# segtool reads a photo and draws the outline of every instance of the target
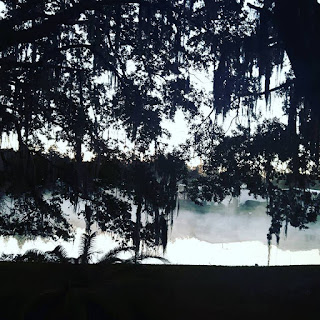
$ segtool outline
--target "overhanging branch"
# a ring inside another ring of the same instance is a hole
[[[90,10],[99,10],[105,6],[107,6],[136,3],[137,4],[148,3],[148,1],[142,0],[83,0],[70,7],[51,16],[50,16],[40,24],[35,25],[27,29],[19,30],[15,30],[16,22],[10,18],[6,19],[0,21],[0,30],[3,30],[0,43],[0,52],[16,45],[28,43],[47,37],[53,33],[58,32],[59,28],[62,24],[71,24],[78,20],[81,13]]]
[[[266,91],[260,92],[250,92],[250,91],[242,93],[239,96],[240,98],[247,97],[251,96],[259,98],[257,97],[259,97],[282,89],[287,88],[295,82],[295,79],[291,79],[293,80],[288,80],[280,85],[276,87],[269,89],[267,93]]]

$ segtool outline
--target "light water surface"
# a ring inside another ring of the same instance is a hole
[[[222,204],[206,204],[200,207],[188,200],[179,199],[179,209],[172,225],[169,229],[169,239],[166,251],[163,255],[173,264],[212,265],[239,266],[244,265],[293,265],[320,264],[320,222],[310,224],[309,229],[301,230],[289,226],[287,236],[282,232],[279,245],[273,240],[272,245],[268,247],[267,234],[272,219],[266,214],[266,203],[262,198],[254,199],[245,190],[238,199],[226,199]],[[70,256],[77,257],[79,252],[80,237],[84,230],[84,222],[79,220],[70,208],[70,218],[76,229],[76,237],[74,242],[57,241],[59,242],[48,241],[38,238],[32,241],[19,241],[15,238],[0,238],[0,251],[6,253],[22,253],[29,249],[52,250],[58,243],[63,245]],[[117,245],[110,235],[100,233],[95,243],[95,260]],[[160,263],[156,260],[150,259],[145,263]],[[158,254],[163,253],[160,248]]]

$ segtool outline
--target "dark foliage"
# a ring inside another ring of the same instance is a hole
[[[141,242],[166,247],[168,223],[172,223],[178,181],[182,179],[184,167],[181,157],[158,149],[159,139],[167,134],[161,124],[162,119],[172,119],[179,108],[183,110],[190,122],[197,116],[201,105],[210,102],[212,110],[195,129],[192,144],[204,160],[204,174],[188,186],[191,197],[197,202],[214,199],[218,201],[229,195],[238,196],[244,183],[252,193],[270,198],[269,213],[274,217],[271,197],[279,198],[275,181],[285,180],[289,187],[303,190],[318,178],[319,152],[319,74],[318,49],[314,46],[320,29],[319,6],[316,0],[262,0],[249,4],[241,0],[210,1],[206,0],[124,0],[118,1],[78,0],[72,1],[6,0],[6,14],[0,23],[4,31],[0,43],[0,134],[16,134],[19,151],[0,150],[0,189],[15,201],[7,209],[6,196],[1,197],[4,208],[0,216],[2,234],[36,235],[67,238],[71,236],[70,226],[61,211],[62,200],[69,200],[74,206],[84,201],[101,229],[119,234],[126,240],[132,239],[138,258]],[[258,119],[257,102],[263,98],[270,107],[275,93],[282,97],[284,111],[288,117],[288,126],[274,121],[260,124],[254,133],[251,123]],[[246,115],[249,128],[239,127],[232,137],[217,128],[213,114],[227,115],[232,110]],[[192,79],[192,71],[211,72],[213,92],[211,96],[196,88]],[[119,152],[125,144],[105,133],[124,128],[127,137],[134,145],[132,155]],[[279,203],[293,202],[300,197],[293,192],[289,200],[284,192]],[[279,160],[289,169],[284,175],[272,165]],[[83,154],[89,151],[93,154],[91,162],[83,162]],[[66,153],[58,152],[55,144],[65,143]],[[130,201],[136,206],[135,221],[131,218]],[[282,80],[274,86],[272,80],[278,71]],[[148,155],[152,144],[156,149],[153,158]],[[293,225],[303,225],[291,214]],[[288,58],[290,62],[289,73],[284,67]],[[277,227],[270,232],[278,234]],[[147,220],[141,221],[144,212]],[[47,142],[54,143],[49,149]]]
[[[242,189],[247,188],[251,194],[265,198],[268,202],[267,212],[272,218],[272,223],[267,237],[269,241],[274,233],[278,243],[281,229],[284,222],[286,229],[288,224],[301,229],[306,228],[308,223],[315,222],[320,213],[319,206],[319,198],[317,193],[310,191],[318,181],[318,168],[305,140],[301,136],[297,136],[295,142],[288,143],[289,138],[284,124],[275,119],[271,121],[267,120],[257,127],[255,134],[249,134],[247,129],[240,127],[229,137],[213,124],[210,130],[204,129],[196,135],[198,150],[202,157],[204,174],[189,180],[187,191],[190,198],[200,205],[205,201],[221,201],[228,196],[239,196]]]

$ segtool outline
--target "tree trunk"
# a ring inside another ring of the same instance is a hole
[[[75,186],[76,190],[80,191],[84,191],[83,188],[83,182],[84,184],[82,165],[82,147],[81,149],[82,142],[80,138],[78,137],[76,137],[75,156],[76,163],[75,166],[76,166],[75,171]]]
[[[140,238],[141,220],[142,204],[142,200],[141,198],[138,202],[138,204],[136,214],[136,221],[134,233],[134,238],[133,240],[135,248],[135,263],[137,263],[137,259],[139,255],[140,246],[140,242],[141,238]]]
[[[319,43],[320,25],[320,6],[316,0],[276,0],[275,13],[275,22],[278,28],[280,37],[283,42],[296,77],[297,87],[300,93],[309,101],[311,110],[314,116],[320,117],[320,110],[319,106],[320,96],[320,47]]]
[[[160,235],[160,221],[159,208],[157,207],[154,208],[155,216],[154,220],[155,236],[155,245],[159,245]]]
[[[320,106],[320,47],[319,43],[320,25],[320,6],[316,0],[275,0],[275,22],[278,28],[279,34],[291,63],[296,79],[295,89],[297,94],[305,98],[305,107],[310,108],[312,120],[312,131],[309,136],[310,142],[317,163],[319,159],[319,134]]]

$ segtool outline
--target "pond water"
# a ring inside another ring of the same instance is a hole
[[[275,244],[275,239],[269,248],[267,241],[267,235],[271,220],[266,214],[266,203],[262,198],[254,199],[244,190],[239,198],[227,199],[221,204],[207,204],[199,207],[189,200],[179,199],[179,209],[172,226],[169,230],[169,241],[164,256],[173,264],[214,265],[238,266],[243,265],[291,265],[320,264],[320,222],[310,224],[308,229],[301,230],[288,226],[287,237],[282,230],[279,246]],[[0,238],[0,253],[22,253],[29,249],[52,250],[58,243],[63,245],[70,256],[78,256],[80,240],[81,235],[84,231],[84,222],[79,220],[75,215],[71,213],[71,219],[76,229],[76,239],[72,242],[57,241],[59,242],[48,241],[38,238],[32,241],[26,241],[13,238]],[[100,233],[95,243],[96,259],[118,244],[109,235]],[[144,263],[160,263],[156,260],[149,259]],[[160,248],[158,254],[162,253]]]
[[[174,222],[166,254],[167,258],[174,263],[193,264],[230,265],[289,265],[320,264],[320,222],[309,224],[308,229],[302,230],[288,226],[287,234],[282,230],[279,246],[274,239],[270,247],[268,246],[267,233],[272,219],[266,213],[266,202],[261,199],[255,199],[244,192],[239,199],[233,199],[220,204],[212,204],[202,207],[197,206],[190,201],[186,200],[180,200],[180,213]]]

